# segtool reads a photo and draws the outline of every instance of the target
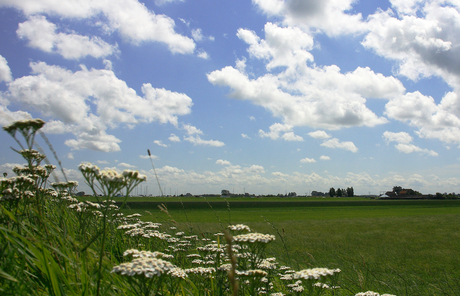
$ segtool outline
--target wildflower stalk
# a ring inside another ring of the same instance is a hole
[[[227,252],[231,262],[231,269],[228,273],[229,280],[232,288],[232,294],[233,296],[237,296],[238,294],[238,283],[236,279],[236,259],[234,255],[233,256],[232,244],[233,238],[231,234],[226,230],[224,231],[225,235],[225,238],[227,242]]]

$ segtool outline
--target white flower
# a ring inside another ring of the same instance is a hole
[[[131,262],[127,263],[123,263],[117,266],[113,267],[112,272],[118,273],[122,275],[133,276],[142,275],[148,278],[152,278],[154,276],[160,276],[167,273],[177,267],[167,261],[161,259],[153,258],[141,257],[143,258],[134,258]]]
[[[273,235],[257,233],[247,233],[249,234],[244,234],[238,235],[233,237],[233,240],[237,242],[243,242],[256,243],[254,242],[268,243],[271,241],[275,240],[275,236]]]
[[[229,225],[228,228],[229,229],[233,231],[245,231],[249,232],[251,231],[249,227],[243,224],[238,224],[234,225]]]
[[[190,268],[185,270],[186,273],[192,273],[202,275],[208,275],[212,274],[216,272],[215,268],[210,267],[204,268],[206,267],[197,267],[195,268]]]
[[[388,294],[384,294],[380,295],[379,293],[371,291],[366,291],[368,292],[361,292],[354,295],[357,296],[394,296],[396,295]]]
[[[312,279],[318,279],[322,276],[327,276],[332,275],[341,271],[340,269],[336,269],[318,268],[314,268],[312,269],[307,269],[299,271],[293,274],[293,278],[296,279],[303,279],[307,280]]]
[[[187,273],[182,268],[176,267],[172,269],[167,273],[175,277],[184,279],[188,277]]]

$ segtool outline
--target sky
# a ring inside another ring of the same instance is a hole
[[[4,126],[21,119],[40,118],[46,121],[43,131],[55,150],[69,179],[79,181],[79,189],[89,193],[78,169],[79,163],[86,162],[120,171],[134,169],[146,174],[149,180],[133,193],[159,195],[160,191],[147,152],[149,148],[163,194],[213,194],[225,189],[236,194],[247,193],[259,195],[295,192],[300,195],[337,188],[353,187],[355,194],[380,194],[400,185],[426,194],[440,192],[460,192],[460,3],[456,1],[393,0],[389,1],[319,0],[228,0],[0,0],[0,124]],[[5,131],[0,132],[0,171],[13,175],[12,168],[25,162],[11,148],[19,147]],[[36,141],[45,151],[51,163],[58,164],[41,136]]]

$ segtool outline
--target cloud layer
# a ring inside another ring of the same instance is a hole
[[[281,118],[286,126],[305,126],[328,129],[339,129],[344,127],[365,126],[373,127],[388,122],[386,118],[377,115],[365,105],[368,98],[383,98],[388,99],[402,95],[405,90],[401,82],[393,77],[386,77],[381,74],[375,73],[369,68],[358,67],[353,72],[341,73],[340,68],[335,65],[319,67],[311,64],[313,57],[309,51],[313,46],[313,40],[311,35],[296,28],[279,26],[268,22],[265,26],[265,39],[259,38],[254,32],[243,29],[238,30],[237,36],[248,45],[248,53],[251,58],[264,62],[267,73],[258,77],[252,78],[253,74],[246,72],[246,60],[237,60],[237,68],[228,66],[208,74],[208,79],[212,84],[229,87],[232,91],[231,96],[236,99],[247,100],[268,110],[276,117]]]
[[[86,0],[65,2],[54,0],[45,1],[23,0],[7,0],[1,2],[0,6],[13,7],[32,17],[28,22],[22,24],[17,33],[31,40],[31,45],[48,51],[55,46],[66,55],[73,49],[67,46],[69,42],[77,40],[83,41],[85,46],[89,45],[93,46],[98,43],[106,48],[106,45],[101,41],[76,35],[54,35],[55,26],[42,18],[34,16],[39,14],[57,16],[70,19],[90,19],[99,27],[107,33],[118,32],[126,41],[136,44],[143,42],[159,42],[167,45],[170,51],[174,53],[189,54],[194,52],[195,46],[193,39],[176,33],[174,20],[165,15],[158,15],[136,0],[124,0],[98,1]],[[31,35],[33,29],[31,25],[35,23],[41,25],[43,32],[38,31],[38,36]],[[37,41],[37,36],[45,38]]]
[[[53,121],[47,125],[47,132],[60,133],[72,132],[77,139],[66,140],[66,144],[75,149],[80,149],[84,148],[108,152],[120,150],[119,145],[120,140],[113,135],[107,134],[107,129],[115,127],[120,124],[137,124],[143,122],[157,122],[178,125],[178,116],[189,114],[191,110],[192,100],[187,95],[153,87],[147,83],[142,86],[143,97],[139,95],[123,81],[117,78],[111,70],[103,69],[87,69],[83,66],[80,71],[72,72],[58,66],[52,66],[43,62],[31,63],[32,75],[21,77],[9,83],[7,96],[10,101],[21,104],[25,107],[34,109]]]

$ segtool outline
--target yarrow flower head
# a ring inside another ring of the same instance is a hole
[[[50,184],[51,186],[57,190],[62,190],[71,189],[71,190],[79,186],[77,181],[69,181],[67,182],[54,182]]]
[[[215,268],[211,267],[195,267],[197,268],[193,268],[185,269],[185,272],[188,274],[192,273],[195,274],[204,276],[213,274],[216,272]]]
[[[397,295],[387,294],[380,294],[376,292],[370,291],[366,291],[368,292],[361,292],[354,295],[357,296],[395,296]]]
[[[136,249],[127,249],[123,254],[123,256],[131,256],[134,258],[157,258],[162,259],[160,258],[167,259],[171,259],[175,256],[155,251],[154,252],[148,251],[140,251]]]
[[[241,242],[256,243],[256,242],[263,243],[268,243],[274,240],[275,240],[275,236],[273,235],[257,233],[249,233],[247,234],[241,234],[233,237],[233,240],[237,242]]]
[[[47,157],[43,154],[42,154],[36,150],[32,149],[23,149],[18,152],[20,153],[23,158],[29,161],[35,165],[41,164],[40,163],[41,161]]]
[[[149,278],[156,276],[160,277],[165,274],[177,267],[169,262],[161,259],[145,257],[140,258],[135,258],[130,262],[121,264],[116,266],[112,268],[112,273],[118,273],[122,275],[133,276],[138,276],[140,275]]]
[[[81,163],[78,168],[83,173],[88,173],[93,174],[97,176],[100,174],[100,168],[97,166],[90,163]]]
[[[142,181],[146,181],[147,179],[147,177],[145,175],[141,174],[137,171],[129,170],[124,170],[122,174],[124,178],[135,180]]]
[[[234,225],[229,225],[228,228],[229,229],[232,231],[241,231],[250,232],[251,230],[247,225],[241,224],[238,224]]]
[[[335,275],[333,274],[338,273],[342,270],[338,269],[317,268],[312,268],[314,269],[307,269],[299,271],[293,274],[293,279],[303,279],[305,280],[316,279],[316,280],[323,276],[323,277]]]
[[[22,120],[16,121],[9,125],[3,127],[4,130],[13,136],[17,130],[19,130],[23,133],[30,131],[34,132],[39,129],[42,128],[45,123],[46,122],[41,119],[25,119],[27,120]]]

